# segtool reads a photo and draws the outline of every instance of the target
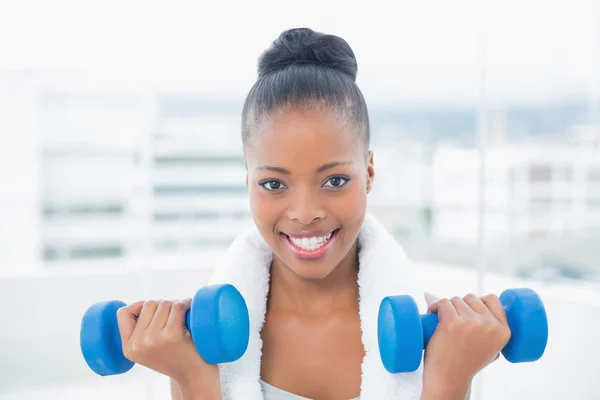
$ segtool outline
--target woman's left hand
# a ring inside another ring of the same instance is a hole
[[[425,350],[423,383],[425,391],[433,391],[438,394],[447,393],[466,393],[475,375],[498,358],[501,351],[508,342],[511,335],[505,311],[498,297],[494,294],[481,297],[470,294],[462,298],[456,296],[451,299],[439,299],[426,295],[426,300],[429,305],[428,312],[434,312],[438,314],[439,323]]]

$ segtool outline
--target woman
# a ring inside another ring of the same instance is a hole
[[[472,378],[495,358],[511,337],[504,310],[496,296],[441,299],[426,302],[402,249],[377,221],[366,212],[367,196],[374,182],[374,158],[370,149],[369,115],[365,101],[355,81],[358,66],[352,50],[342,38],[305,29],[292,29],[283,33],[259,59],[259,78],[247,96],[242,115],[242,134],[250,202],[255,228],[241,234],[230,247],[228,265],[218,267],[209,283],[232,283],[243,295],[250,311],[251,333],[247,351],[239,361],[217,366],[206,364],[197,353],[183,322],[191,300],[134,303],[118,312],[125,355],[132,360],[171,377],[173,399],[367,399],[422,399],[451,400],[468,398]],[[424,361],[416,372],[390,375],[379,358],[376,327],[378,306],[384,296],[410,293],[423,311],[437,312],[440,323],[426,349]]]

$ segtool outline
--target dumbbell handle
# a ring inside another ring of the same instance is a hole
[[[436,313],[421,314],[421,319],[423,330],[423,339],[424,347],[426,347],[428,343],[435,331],[439,323],[438,314]],[[503,305],[505,312],[509,315],[509,307]]]

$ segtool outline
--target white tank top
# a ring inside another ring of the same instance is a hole
[[[285,391],[270,385],[261,379],[260,382],[265,400],[312,400],[307,398],[287,392]],[[361,400],[358,396],[357,398],[351,400]]]

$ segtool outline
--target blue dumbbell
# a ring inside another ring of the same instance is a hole
[[[438,325],[438,318],[436,313],[432,313],[420,315],[415,301],[409,296],[388,296],[383,299],[380,305],[378,317],[378,337],[380,356],[386,370],[392,373],[411,372],[417,370],[421,363],[423,351]],[[546,312],[542,301],[534,290],[526,288],[505,290],[500,296],[500,300],[506,312],[509,326],[511,333],[511,338],[502,351],[503,356],[510,362],[515,363],[530,362],[538,360],[544,353],[548,337],[548,324]]]
[[[196,292],[185,318],[186,327],[190,332],[196,348],[203,359],[210,364],[216,364],[232,362],[242,357],[247,348],[249,339],[249,316],[246,304],[242,296],[236,288],[229,284],[205,286]],[[121,301],[114,300],[94,304],[86,310],[82,319],[80,334],[80,347],[87,365],[97,374],[103,376],[121,374],[130,370],[135,363],[126,358],[123,353],[117,319],[117,310],[127,305]]]

